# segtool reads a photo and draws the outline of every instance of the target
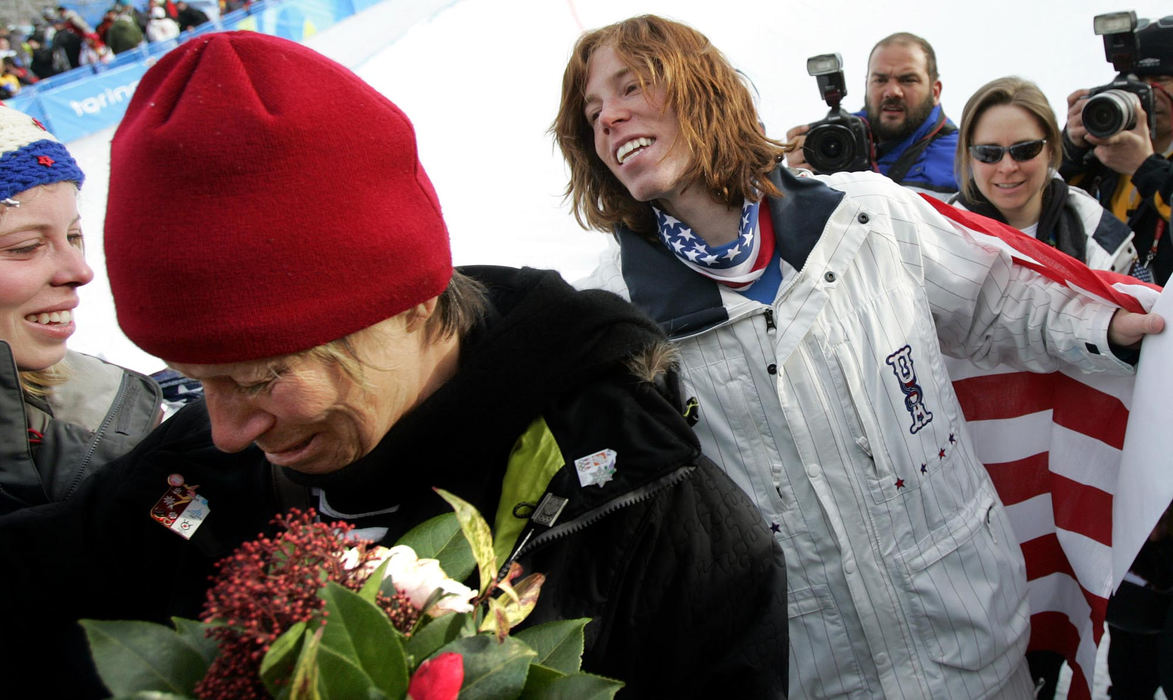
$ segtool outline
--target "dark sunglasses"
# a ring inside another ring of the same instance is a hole
[[[1005,153],[1009,152],[1012,159],[1017,162],[1023,162],[1028,161],[1038,156],[1046,143],[1046,139],[1027,141],[1016,143],[1010,146],[1002,146],[990,144],[978,145],[971,145],[969,149],[971,156],[977,161],[988,164],[998,163],[1002,160]]]

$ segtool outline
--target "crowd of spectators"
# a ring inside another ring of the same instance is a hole
[[[211,20],[207,13],[183,0],[119,0],[115,0],[96,26],[91,26],[78,12],[63,5],[46,8],[24,26],[11,25],[0,29],[0,59],[4,63],[0,75],[0,99],[8,99],[18,94],[22,88],[54,75],[82,66],[98,69],[121,53],[139,48],[145,43],[165,42],[177,39],[182,32],[191,30]],[[252,0],[219,0],[219,11],[225,13],[250,5]]]

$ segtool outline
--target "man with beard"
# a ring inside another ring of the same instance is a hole
[[[877,170],[899,184],[945,199],[958,191],[953,165],[957,141],[957,128],[944,114],[940,102],[941,86],[934,49],[925,39],[910,33],[899,32],[882,39],[873,47],[869,59],[864,110],[856,113],[869,122],[875,145],[874,163]],[[798,147],[787,155],[787,163],[792,167],[809,168],[801,148],[810,125],[799,125],[787,131],[786,140],[794,141]]]

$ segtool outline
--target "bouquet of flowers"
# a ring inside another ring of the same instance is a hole
[[[521,578],[516,563],[499,575],[490,528],[474,507],[448,492],[436,490],[456,511],[418,525],[390,549],[347,538],[351,525],[318,523],[314,513],[293,511],[274,520],[285,530],[273,538],[260,536],[220,562],[200,621],[173,617],[174,627],[147,622],[82,620],[100,677],[115,697],[166,698],[409,698],[423,700],[514,698],[612,698],[623,683],[581,671],[585,619],[551,622],[509,634],[533,610],[545,577],[537,573]],[[479,591],[461,584],[475,569],[479,571]]]

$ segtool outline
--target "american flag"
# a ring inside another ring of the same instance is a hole
[[[765,267],[773,260],[774,238],[768,215],[760,220],[769,230],[763,230],[759,234],[759,211],[760,203],[747,201],[742,208],[738,237],[726,245],[715,247],[710,246],[685,223],[654,206],[660,237],[666,247],[676,255],[681,262],[698,273],[740,291],[749,288],[762,274]]]
[[[1026,562],[1031,620],[1030,650],[1047,649],[1064,654],[1073,672],[1068,698],[1083,700],[1091,697],[1097,647],[1101,639],[1107,602],[1112,588],[1113,509],[1134,377],[1058,372],[1047,374],[1026,372],[1006,367],[980,368],[965,360],[948,359],[948,368],[978,455],[987,468],[1005,506]],[[1159,288],[1116,273],[1096,271],[1011,227],[925,197],[942,215],[965,226],[984,244],[1007,250],[1015,261],[1059,282],[1132,311],[1143,311],[1155,301]]]

